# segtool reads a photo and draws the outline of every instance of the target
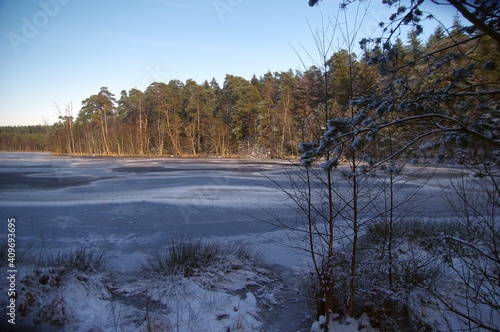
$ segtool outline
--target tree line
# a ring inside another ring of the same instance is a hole
[[[325,63],[299,71],[268,72],[259,77],[249,79],[227,74],[222,86],[214,79],[199,84],[193,80],[161,82],[154,82],[143,91],[135,88],[116,96],[105,87],[83,101],[81,108],[75,118],[72,105],[66,105],[63,110],[59,109],[59,120],[37,133],[12,134],[3,129],[0,149],[5,150],[45,150],[59,154],[189,156],[215,155],[223,157],[238,155],[257,155],[271,157],[299,156],[299,142],[321,142],[328,120],[348,115],[353,111],[353,99],[359,104],[355,109],[372,108],[369,112],[381,112],[387,104],[387,94],[397,101],[397,93],[413,91],[415,95],[423,89],[432,89],[439,85],[444,89],[447,84],[447,73],[468,64],[468,84],[478,86],[498,81],[499,74],[493,59],[498,59],[498,51],[490,41],[490,37],[467,32],[456,16],[452,29],[446,30],[439,25],[424,43],[415,29],[409,32],[405,42],[398,38],[391,49],[394,58],[387,61],[387,52],[380,46],[369,49],[365,47],[358,56],[351,51],[343,49],[324,59]],[[390,142],[379,135],[372,147],[374,155],[380,158],[396,150],[398,144],[402,146],[411,139],[407,131],[394,129],[390,134],[394,137]],[[499,120],[498,110],[486,107],[479,112],[457,109],[458,105],[449,104],[450,112],[460,112],[492,123]],[[422,103],[405,99],[396,106],[405,109],[409,115],[422,113]],[[425,54],[430,54],[442,64],[431,70],[429,63],[416,61]],[[388,86],[388,75],[380,70],[384,65],[386,72],[397,68],[400,79]],[[435,145],[430,145],[431,155],[438,154],[443,156],[457,153],[455,148],[437,151]],[[455,51],[455,57],[449,57],[450,51]],[[461,140],[455,134],[454,139]]]
[[[71,108],[67,107],[57,123],[52,126],[47,137],[47,147],[52,152],[66,154],[130,155],[185,156],[195,156],[214,155],[224,157],[243,154],[256,154],[277,157],[298,155],[298,144],[301,140],[318,134],[321,126],[314,106],[308,100],[314,86],[311,82],[317,75],[317,70],[313,68],[303,73],[289,71],[273,73],[269,72],[258,78],[254,76],[251,80],[227,74],[221,87],[215,79],[199,84],[190,78],[185,83],[174,79],[167,83],[154,82],[144,91],[134,89],[121,91],[119,98],[104,87],[97,93],[84,100],[78,115],[74,119]]]
[[[35,126],[0,126],[0,151],[20,151],[24,152],[33,151],[45,151],[46,135],[49,129],[48,126],[37,125]]]

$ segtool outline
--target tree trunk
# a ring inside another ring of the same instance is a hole
[[[183,154],[182,153],[179,147],[179,145],[178,138],[176,134],[176,130],[178,130],[178,128],[173,128],[173,126],[171,122],[169,113],[170,113],[168,109],[164,104],[162,101],[162,105],[164,112],[166,116],[167,129],[167,133],[170,139],[174,153],[176,157],[177,157]]]
[[[108,155],[110,154],[109,143],[108,138],[107,117],[106,111],[104,107],[102,110],[101,129],[102,129],[103,141],[104,152]]]

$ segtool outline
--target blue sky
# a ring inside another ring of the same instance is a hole
[[[120,91],[135,88],[145,90],[152,81],[186,80],[193,79],[199,83],[214,78],[222,85],[226,74],[237,75],[249,79],[254,75],[261,76],[268,71],[295,70],[304,69],[295,48],[308,66],[312,64],[301,47],[311,50],[315,56],[315,47],[309,26],[316,28],[333,13],[337,15],[338,1],[324,0],[319,7],[310,8],[305,0],[272,1],[268,0],[134,0],[127,1],[108,0],[0,0],[0,125],[30,125],[57,122],[55,103],[62,109],[72,103],[74,117],[78,114],[82,101],[105,86],[119,98]],[[389,17],[389,10],[379,5],[382,0],[374,0],[364,20],[361,35],[373,33],[379,20]],[[352,11],[347,13],[348,23],[354,23],[356,14]],[[453,12],[444,16],[451,18]]]

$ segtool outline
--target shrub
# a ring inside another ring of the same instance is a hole
[[[54,267],[61,268],[66,272],[76,271],[89,273],[98,272],[102,272],[106,270],[108,266],[108,263],[105,251],[96,247],[90,247],[86,245],[83,245],[73,250],[67,251],[60,251],[54,255],[49,254],[45,257],[41,256],[37,267]]]
[[[302,282],[303,292],[307,299],[307,304],[312,317],[318,318],[326,313],[325,298],[325,288],[332,287],[334,296],[332,306],[333,312],[342,315],[348,311],[346,306],[348,297],[347,287],[348,281],[349,258],[342,250],[336,250],[330,263],[326,259],[322,259],[320,267],[320,271],[323,281],[328,283],[328,285],[322,285],[316,273],[310,273]]]
[[[404,240],[417,245],[424,249],[433,251],[443,246],[440,240],[440,235],[463,236],[467,231],[457,222],[452,220],[448,221],[427,219],[407,219],[401,220],[394,223],[392,231],[392,235],[393,241],[398,242]],[[374,246],[380,246],[387,245],[389,233],[389,226],[387,222],[380,221],[369,224],[366,229],[366,232],[362,238],[363,247],[374,248]]]
[[[255,264],[261,263],[262,259],[262,253],[257,253],[246,247],[232,244],[224,245],[200,240],[201,241],[182,241],[174,242],[165,252],[150,252],[146,258],[146,263],[143,267],[145,271],[160,275],[165,275],[182,274],[186,277],[193,276],[196,272],[225,261],[234,260],[238,261],[251,262]]]
[[[83,245],[71,250],[62,250],[54,254],[44,253],[40,254],[33,270],[19,280],[19,295],[17,300],[19,316],[23,317],[21,330],[35,326],[41,331],[61,330],[83,322],[79,321],[83,315],[97,315],[102,310],[92,305],[97,301],[105,301],[111,297],[107,283],[107,277],[104,273],[108,265],[105,251],[93,246]]]

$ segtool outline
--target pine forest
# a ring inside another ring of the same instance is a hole
[[[398,38],[394,41],[389,52],[379,47],[362,47],[359,55],[344,48],[325,58],[325,63],[300,71],[268,72],[250,79],[227,74],[222,86],[214,79],[200,84],[190,79],[184,82],[175,79],[168,82],[153,82],[144,92],[134,88],[116,95],[104,87],[81,102],[81,109],[75,110],[73,104],[56,107],[60,120],[52,125],[24,127],[0,127],[0,150],[13,151],[47,151],[57,154],[133,156],[216,156],[220,157],[255,156],[274,158],[286,158],[300,155],[299,142],[318,142],[322,139],[328,120],[352,115],[361,110],[375,116],[385,107],[398,107],[405,110],[405,118],[424,113],[431,97],[448,96],[438,107],[446,107],[448,112],[468,123],[474,121],[490,127],[489,131],[492,136],[498,136],[498,93],[483,93],[496,89],[499,81],[499,73],[494,60],[499,58],[499,51],[487,35],[467,31],[456,15],[452,30],[444,30],[440,25],[424,42],[415,28],[409,32],[405,41]],[[380,159],[408,143],[417,136],[419,147],[425,146],[431,158],[456,157],[457,153],[468,157],[477,156],[478,152],[470,144],[459,144],[450,149],[444,144],[435,144],[437,138],[442,132],[419,134],[419,125],[414,125],[411,132],[393,127],[378,132],[373,138],[371,155]],[[377,58],[387,57],[387,52],[393,57],[382,64]],[[450,101],[449,95],[464,97],[458,102]],[[404,148],[405,153],[410,158],[413,150]],[[466,138],[453,135],[455,142]],[[388,106],[388,95],[393,103]]]

